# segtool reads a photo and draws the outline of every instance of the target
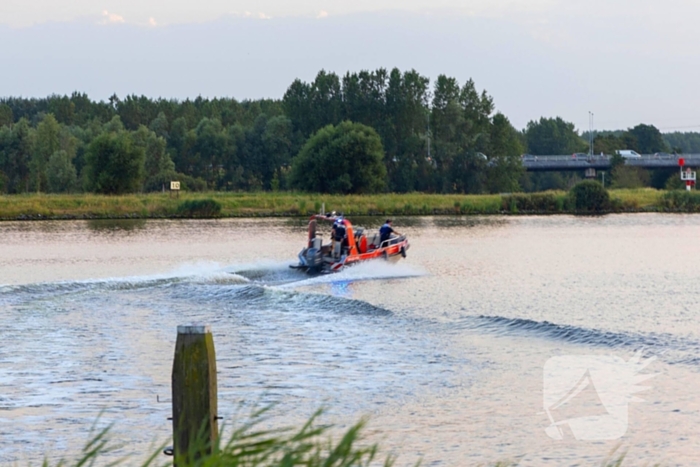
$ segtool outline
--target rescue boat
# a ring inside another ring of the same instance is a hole
[[[308,227],[308,238],[307,245],[298,253],[299,265],[290,265],[291,268],[302,270],[310,274],[321,274],[339,272],[344,268],[358,263],[376,259],[395,260],[406,257],[406,252],[410,245],[405,235],[393,236],[381,243],[379,231],[366,232],[361,226],[356,228],[346,219],[340,216],[319,214],[311,216]],[[318,221],[327,222],[333,224],[341,222],[345,229],[345,239],[341,242],[331,241],[324,245],[322,235],[317,233]]]

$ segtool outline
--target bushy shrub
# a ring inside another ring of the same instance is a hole
[[[222,207],[220,203],[215,200],[208,198],[209,199],[189,200],[180,203],[177,209],[177,214],[183,217],[206,218],[218,217],[220,215]]]
[[[175,180],[179,180],[181,183],[181,189],[185,191],[197,191],[199,192],[206,191],[207,187],[206,181],[200,177],[194,177],[181,173],[177,173]]]
[[[561,202],[557,202],[557,197],[551,193],[533,193],[531,194],[515,194],[502,197],[501,208],[504,211],[509,211],[515,213],[555,213],[561,211]]]
[[[144,149],[135,145],[129,133],[128,132],[105,133],[93,139],[88,147],[85,157],[85,165],[83,172],[85,176],[86,188],[91,191],[104,194],[120,194],[136,192],[141,189],[144,170],[145,153]]]
[[[700,212],[700,192],[694,191],[689,192],[687,191],[674,190],[666,193],[661,197],[661,204],[664,211],[679,212]]]
[[[291,184],[294,188],[309,192],[350,194],[355,193],[365,194],[378,192],[384,189],[386,181],[386,168],[383,161],[384,151],[380,136],[373,128],[359,123],[344,121],[336,126],[330,125],[320,129],[310,137],[292,163]]]
[[[665,183],[664,188],[666,190],[685,190],[685,184],[680,178],[677,172],[669,176]]]
[[[575,185],[569,192],[569,198],[570,206],[576,213],[599,213],[609,211],[611,206],[610,197],[608,192],[599,182],[591,180],[585,180]]]

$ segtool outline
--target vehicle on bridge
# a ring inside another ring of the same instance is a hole
[[[633,150],[629,150],[625,149],[626,150],[617,150],[616,153],[620,155],[622,157],[628,159],[638,159],[642,157],[640,154]]]
[[[678,157],[674,154],[674,155],[668,153],[662,152],[658,152],[654,154],[653,157],[657,159],[662,159],[666,160],[673,159],[674,157]]]

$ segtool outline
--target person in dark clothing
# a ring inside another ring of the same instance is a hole
[[[392,227],[392,221],[389,219],[387,219],[384,225],[380,229],[380,245],[383,245],[385,241],[390,239],[392,234],[401,235],[399,232],[395,231]]]
[[[332,248],[333,256],[337,258],[341,255],[344,244],[346,234],[346,230],[343,219],[340,219],[334,223],[332,230],[332,236],[333,244]]]
[[[344,224],[342,220],[341,221],[335,224],[333,228],[333,232],[334,238],[337,241],[342,241],[345,237],[346,233],[346,229]]]

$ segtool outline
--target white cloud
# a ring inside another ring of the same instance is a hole
[[[317,14],[316,18],[319,19],[325,18],[329,15],[327,11],[323,10],[322,10]]]
[[[123,17],[117,14],[104,10],[102,13],[102,19],[99,24],[113,24],[124,23],[125,21]]]
[[[236,18],[251,18],[255,19],[268,20],[273,17],[263,12],[254,13],[250,11],[238,12],[240,11],[234,11],[229,13],[232,16]]]
[[[158,25],[156,21],[153,17],[150,17],[148,21],[148,25],[152,27],[157,27]]]

